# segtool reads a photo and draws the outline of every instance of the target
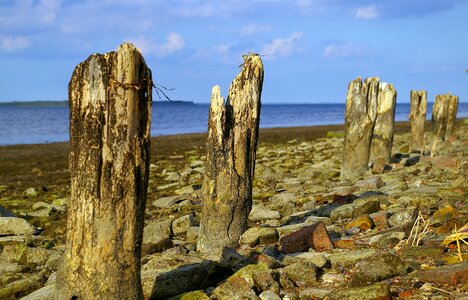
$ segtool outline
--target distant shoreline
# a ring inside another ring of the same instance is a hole
[[[30,106],[37,107],[41,106],[48,107],[59,107],[68,106],[68,100],[57,101],[55,100],[39,100],[37,101],[18,101],[0,102],[0,106]],[[192,101],[184,100],[173,100],[169,101],[153,101],[153,104],[196,104]]]

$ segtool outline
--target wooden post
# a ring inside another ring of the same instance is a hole
[[[408,117],[410,121],[411,125],[411,144],[410,149],[411,151],[423,153],[425,148],[424,127],[426,118],[427,104],[427,92],[424,90],[415,91],[417,90],[412,90],[410,93],[410,113]]]
[[[359,76],[358,78],[350,82],[346,100],[345,123],[345,132],[344,153],[341,177],[342,179],[353,180],[364,174],[368,167],[370,151],[371,140],[377,115],[377,102],[379,86],[379,78],[375,77],[365,79],[364,84]]]
[[[70,119],[70,152],[71,194],[67,219],[66,248],[63,261],[57,276],[57,299],[143,299],[140,275],[140,265],[141,247],[147,191],[150,154],[150,122],[152,82],[151,73],[139,51],[132,44],[122,44],[117,51],[104,54],[94,54],[76,67],[69,85]]]
[[[435,101],[433,105],[432,116],[432,126],[434,137],[434,145],[439,141],[445,140],[445,136],[447,124],[447,116],[449,101],[450,93],[445,95],[436,95]]]
[[[207,156],[206,171],[203,184],[203,204],[199,238],[197,248],[201,253],[219,255],[225,247],[236,247],[240,236],[245,231],[248,217],[252,204],[252,185],[254,174],[261,102],[261,94],[263,82],[263,65],[259,56],[255,54],[243,55],[244,61],[240,74],[231,83],[227,100],[225,104],[218,86],[213,87],[209,115],[207,145]]]
[[[450,95],[449,93],[449,99],[447,116],[447,120],[446,133],[445,137],[446,139],[452,135],[454,131],[458,107],[458,103],[459,99],[458,96]]]
[[[393,85],[384,82],[380,82],[379,87],[377,105],[377,115],[372,137],[371,150],[370,156],[372,161],[378,158],[384,158],[385,163],[389,162],[391,154],[393,139],[393,135],[395,111],[397,93]]]

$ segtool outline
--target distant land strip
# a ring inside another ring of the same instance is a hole
[[[0,106],[37,106],[35,107],[42,106],[46,106],[48,107],[53,106],[57,107],[68,106],[68,100],[65,100],[61,101],[16,101],[4,102],[0,102]],[[173,100],[169,101],[163,100],[159,100],[157,101],[153,101],[154,104],[194,104],[194,101],[182,100]]]

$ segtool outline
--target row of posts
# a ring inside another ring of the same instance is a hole
[[[380,160],[385,164],[389,162],[391,157],[393,138],[396,101],[397,93],[393,85],[381,81],[376,76],[363,80],[358,78],[350,82],[346,100],[345,123],[345,133],[344,154],[341,175],[342,179],[353,180],[363,175],[370,165]],[[454,130],[458,106],[458,97],[449,93],[444,95],[437,95],[432,109],[432,130],[434,137],[430,152],[435,153],[438,144],[452,135]],[[425,128],[427,105],[427,91],[416,91],[412,90],[410,94],[410,111],[409,118],[411,126],[411,133],[410,152],[423,153],[426,147]]]
[[[116,52],[92,55],[76,67],[69,85],[70,119],[70,154],[71,192],[67,220],[66,249],[64,259],[57,276],[56,299],[143,299],[140,275],[140,262],[150,160],[150,127],[152,95],[152,74],[139,51],[132,44],[122,44]],[[221,95],[220,87],[215,86],[212,91],[206,149],[206,171],[203,183],[203,206],[197,250],[203,254],[221,254],[226,248],[238,246],[239,237],[246,230],[248,217],[252,204],[252,188],[255,165],[264,70],[261,58],[255,54],[245,55],[241,71],[231,84],[226,101]],[[396,96],[394,87],[375,78],[367,78],[364,82],[359,78],[350,83],[346,102],[345,129],[346,133],[342,177],[351,181],[365,173],[370,160],[383,159],[387,163],[391,153]],[[433,116],[435,131],[439,139],[451,134],[456,114],[457,97],[443,95],[436,98]],[[424,126],[426,111],[426,92],[411,92],[412,149],[424,150]]]

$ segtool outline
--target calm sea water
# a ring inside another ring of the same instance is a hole
[[[0,145],[44,143],[67,141],[69,137],[68,129],[69,115],[68,106],[0,105]],[[318,125],[344,124],[344,104],[264,104],[261,110],[260,128],[304,126]],[[207,128],[207,123],[209,104],[171,103],[166,102],[153,104],[152,125],[152,135],[167,135],[185,133],[205,132]],[[397,104],[396,111],[396,121],[402,121],[407,120],[409,109],[409,104]],[[468,103],[460,103],[457,117],[468,117]],[[427,106],[432,108],[432,103]],[[429,112],[427,119],[431,117]]]

